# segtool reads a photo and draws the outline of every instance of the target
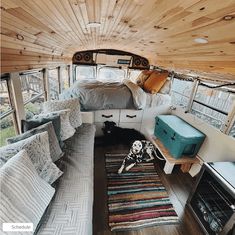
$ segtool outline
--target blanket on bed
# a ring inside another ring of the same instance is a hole
[[[148,94],[144,91],[137,85],[129,80],[124,79],[122,83],[114,82],[102,82],[95,80],[80,80],[75,82],[70,88],[66,90],[60,95],[60,99],[78,98],[80,99],[81,109],[84,111],[94,110],[117,109],[142,109],[153,106],[157,105],[168,104],[170,103],[170,96],[161,94],[157,95]]]

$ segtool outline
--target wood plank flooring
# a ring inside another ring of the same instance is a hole
[[[186,173],[182,173],[179,168],[176,167],[171,175],[166,175],[163,171],[163,162],[157,161],[155,165],[157,171],[163,183],[167,190],[174,207],[180,218],[180,223],[176,225],[165,225],[150,227],[138,230],[129,231],[123,232],[111,232],[108,225],[108,210],[107,205],[106,182],[105,162],[104,155],[106,153],[112,152],[113,153],[123,153],[128,152],[128,147],[124,145],[106,146],[102,145],[102,142],[96,140],[95,151],[95,163],[94,176],[95,180],[94,185],[94,197],[93,220],[93,234],[96,235],[169,235],[202,235],[203,233],[200,228],[198,224],[191,214],[189,210],[185,207],[186,201],[193,185],[196,181],[190,175]]]

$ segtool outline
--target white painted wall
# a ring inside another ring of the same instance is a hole
[[[152,134],[154,133],[155,123],[155,118],[157,115],[166,114],[170,114],[170,105],[161,105],[156,107],[145,109],[144,110],[141,127],[141,132],[146,135]]]
[[[180,117],[199,130],[206,134],[206,138],[198,153],[199,157],[204,161],[208,162],[225,161],[235,161],[235,139],[232,137],[224,134],[219,130],[209,125],[200,119],[193,115],[189,113],[184,113],[183,109],[177,106],[176,110],[171,111],[173,112],[171,113]]]

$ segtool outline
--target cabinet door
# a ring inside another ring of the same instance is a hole
[[[142,121],[143,111],[141,110],[130,110],[126,109],[128,110],[121,110],[120,115],[120,121],[121,123],[125,122],[130,123],[141,123]]]
[[[95,122],[102,122],[102,123],[106,121],[112,121],[118,123],[119,121],[119,110],[97,110],[99,111],[95,111]]]

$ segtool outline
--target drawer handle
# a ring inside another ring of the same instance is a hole
[[[106,118],[110,118],[114,116],[112,115],[106,115],[102,114],[102,117]]]
[[[174,135],[170,138],[174,141],[175,141],[175,137],[176,133],[174,133]]]
[[[126,115],[126,117],[131,118],[135,118],[137,116],[135,115]]]
[[[167,131],[165,130],[162,131],[166,134],[167,134]]]

